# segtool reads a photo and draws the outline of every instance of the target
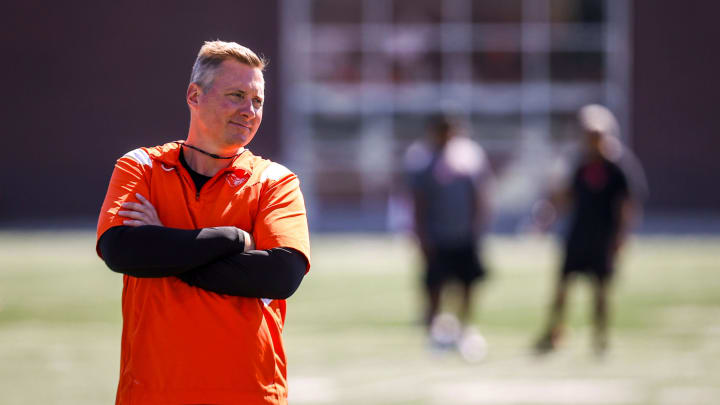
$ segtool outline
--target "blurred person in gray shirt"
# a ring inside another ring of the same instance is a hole
[[[424,323],[428,330],[432,347],[438,348],[451,348],[458,344],[461,352],[466,358],[479,359],[484,355],[485,344],[480,335],[468,327],[470,323],[474,288],[477,282],[483,279],[486,273],[480,257],[480,244],[483,232],[489,216],[487,191],[492,175],[484,150],[476,142],[461,134],[461,128],[456,118],[445,115],[436,115],[428,120],[426,137],[413,143],[406,152],[404,163],[406,178],[413,205],[414,232],[424,259]],[[459,319],[449,314],[439,315],[441,295],[449,281],[459,281],[461,289]]]

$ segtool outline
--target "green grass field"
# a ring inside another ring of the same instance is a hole
[[[551,239],[489,238],[486,253],[493,273],[477,300],[476,324],[489,342],[489,356],[479,364],[466,364],[456,353],[441,354],[429,352],[423,332],[416,324],[419,308],[417,263],[413,248],[405,239],[380,236],[323,235],[313,238],[313,269],[289,304],[285,338],[288,354],[291,404],[517,404],[547,405],[564,404],[720,404],[720,238],[647,237],[633,240],[624,255],[614,294],[613,328],[610,352],[601,361],[593,356],[589,342],[589,290],[580,282],[571,297],[568,334],[564,346],[555,354],[538,360],[528,350],[544,319],[557,256],[556,246]],[[0,404],[106,404],[113,403],[119,365],[121,276],[108,271],[93,252],[93,233],[4,233],[0,233]]]

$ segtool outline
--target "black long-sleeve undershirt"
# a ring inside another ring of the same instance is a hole
[[[108,267],[117,272],[137,277],[155,277],[176,276],[190,285],[217,293],[248,297],[284,299],[292,295],[300,284],[305,273],[307,264],[305,256],[296,250],[282,247],[244,252],[244,240],[240,229],[230,226],[187,230],[148,225],[139,227],[119,226],[108,229],[101,237],[98,243],[99,250]]]
[[[293,249],[280,247],[266,250],[253,250],[243,253],[231,255],[217,260],[205,266],[179,274],[178,277],[189,285],[218,293],[239,296],[278,299],[285,299],[291,296],[298,288],[305,274],[307,263],[304,255]]]
[[[102,235],[98,243],[99,250],[107,265],[114,271],[141,278],[173,276],[213,261],[220,257],[242,252],[244,248],[244,237],[238,228],[230,226],[189,230],[148,225],[139,227],[119,226],[110,228]]]

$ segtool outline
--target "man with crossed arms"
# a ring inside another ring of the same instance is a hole
[[[206,42],[196,58],[186,96],[191,118],[186,140],[130,151],[117,161],[98,221],[97,252],[112,270],[125,274],[122,301],[123,323],[120,376],[116,404],[287,404],[286,361],[281,335],[285,317],[285,299],[294,293],[309,268],[309,240],[305,208],[297,177],[283,166],[254,155],[244,147],[254,138],[262,119],[264,96],[263,60],[252,51],[234,42]]]

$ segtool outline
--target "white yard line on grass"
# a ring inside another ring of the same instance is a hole
[[[288,399],[289,403],[297,404],[301,404],[305,403],[310,404],[333,403],[337,403],[338,397],[335,381],[328,378],[320,377],[293,377],[288,379],[289,392]]]
[[[658,395],[659,398],[658,405],[686,405],[709,404],[715,404],[720,398],[720,389],[704,387],[668,387],[662,389]]]
[[[435,367],[429,367],[424,361],[414,365],[405,364],[405,366],[389,365],[384,366],[374,361],[365,364],[355,363],[352,368],[338,371],[332,378],[316,378],[298,377],[290,379],[291,398],[299,403],[328,403],[333,402],[332,398],[342,398],[345,403],[374,403],[380,399],[385,403],[429,400],[433,397],[434,389],[446,382],[462,380],[480,370],[471,365],[460,363],[451,356],[437,355],[434,360]],[[481,368],[502,366],[511,367],[524,367],[532,356],[524,355],[505,359],[481,362],[477,366]],[[320,391],[333,394],[317,399],[312,399],[313,391]],[[478,380],[486,381],[482,376]]]
[[[431,382],[444,379],[443,372],[424,374],[425,390],[418,390],[417,379],[410,376],[384,381],[380,384],[364,385],[362,390],[355,389],[338,391],[339,383],[329,378],[317,377],[295,377],[290,380],[290,403],[303,404],[318,404],[337,403],[342,398],[347,401],[357,401],[361,399],[391,401],[426,400],[430,403],[445,404],[475,404],[504,405],[508,404],[607,405],[637,404],[646,401],[647,394],[644,388],[630,380],[604,379],[545,380],[541,379],[482,379],[478,381],[452,382]],[[687,404],[691,402],[676,402],[677,398],[705,399],[717,394],[717,390],[699,389],[677,389],[663,391],[661,397],[662,404]]]
[[[457,404],[553,404],[590,405],[633,404],[642,402],[645,398],[645,393],[631,381],[623,380],[595,380],[591,379],[575,380],[564,379],[560,380],[489,380],[485,379],[481,382],[466,382],[444,383],[435,385],[432,390],[433,403],[444,404],[451,402]]]

